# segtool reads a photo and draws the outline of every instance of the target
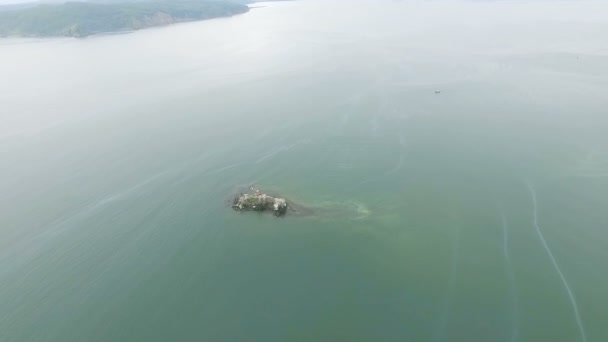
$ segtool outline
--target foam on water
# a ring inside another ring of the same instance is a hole
[[[537,234],[544,248],[561,280],[562,283],[567,292],[568,297],[570,301],[576,321],[576,323],[579,329],[582,341],[587,342],[586,334],[576,300],[568,282],[552,252],[543,234],[538,221],[537,194],[535,189],[530,181],[525,181],[531,196],[533,205],[533,212],[534,218],[533,223]]]
[[[509,250],[509,226],[505,215],[503,212],[501,216],[503,235],[503,252],[507,277],[509,284],[510,294],[512,306],[512,329],[510,341],[514,342],[518,340],[519,335],[518,298],[514,272]]]

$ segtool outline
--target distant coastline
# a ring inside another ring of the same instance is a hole
[[[246,4],[253,1],[232,2],[228,1],[190,0],[161,1],[146,2],[95,3],[81,2],[68,2],[60,4],[40,4],[33,6],[21,6],[14,8],[0,10],[0,37],[75,37],[80,38],[100,34],[126,33],[146,28],[170,25],[176,23],[197,21],[232,16],[247,13],[251,8]]]

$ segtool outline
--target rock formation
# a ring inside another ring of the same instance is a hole
[[[236,210],[241,211],[257,211],[261,212],[268,211],[272,211],[277,216],[282,216],[287,212],[288,206],[287,201],[283,198],[273,197],[259,191],[259,190],[252,187],[251,189],[251,193],[242,193],[234,199],[232,207]]]

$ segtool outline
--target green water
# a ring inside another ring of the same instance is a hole
[[[599,2],[351,2],[313,0],[270,4],[239,17],[153,29],[126,35],[74,39],[0,40],[0,341],[608,341],[608,279],[605,263],[608,257],[608,63],[606,5]],[[238,188],[252,183],[311,208],[312,214],[285,218],[234,212],[225,205]]]

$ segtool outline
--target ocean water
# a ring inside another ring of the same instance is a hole
[[[608,229],[608,36],[607,5],[601,1],[302,1],[271,3],[236,17],[84,39],[5,39],[0,41],[0,341],[608,341]],[[235,213],[226,204],[241,187],[252,185],[280,194],[308,209],[305,213],[283,217]]]

